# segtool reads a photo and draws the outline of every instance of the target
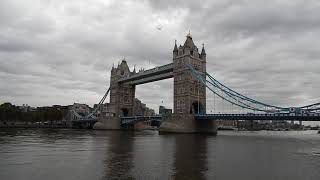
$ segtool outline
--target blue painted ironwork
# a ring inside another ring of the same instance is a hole
[[[80,115],[80,114],[73,109],[71,110],[72,114],[77,118],[73,119],[72,120],[72,121],[76,122],[78,121],[80,122],[93,121],[91,122],[95,121],[96,123],[97,119],[97,118],[95,114],[97,113],[97,112],[101,107],[110,91],[110,88],[108,88],[101,100],[100,100],[98,104],[93,111],[85,116]]]
[[[282,121],[286,120],[305,121],[320,121],[320,114],[318,113],[299,114],[283,113],[272,113],[268,114],[262,113],[258,114],[252,113],[248,113],[246,114],[213,114],[199,115],[195,115],[195,119],[198,120],[248,120],[263,120]]]
[[[121,121],[121,125],[132,125],[138,122],[156,122],[161,123],[162,119],[162,116],[160,115],[156,115],[154,116],[136,116],[124,117],[120,117]]]
[[[299,107],[283,107],[272,105],[258,101],[243,95],[233,90],[220,82],[207,73],[203,74],[194,69],[192,65],[188,64],[187,65],[187,66],[190,70],[193,76],[200,82],[204,85],[212,92],[219,97],[225,101],[231,104],[245,109],[262,112],[269,113],[287,113],[291,112],[291,109],[295,109],[295,111],[300,110],[298,111],[309,112],[314,112],[318,110],[320,110],[320,103],[317,103],[310,105]]]

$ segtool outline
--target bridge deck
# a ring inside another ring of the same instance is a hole
[[[76,119],[78,120],[73,120],[70,122],[81,123],[93,122],[97,122],[97,119]]]
[[[307,115],[307,114],[296,115],[292,115],[285,113],[278,113],[274,114],[211,114],[199,115],[195,115],[195,119],[198,120],[275,120],[273,121],[280,120],[278,121],[287,120],[308,121],[320,121],[320,114],[311,114]]]
[[[121,117],[121,124],[133,124],[140,121],[161,121],[162,117],[161,115],[158,115],[154,116],[135,116],[125,117]]]
[[[225,121],[232,120],[264,120],[281,121],[286,120],[291,121],[289,120],[304,121],[320,121],[320,114],[309,114],[293,115],[286,113],[276,113],[274,114],[212,114],[196,115],[194,116],[196,120],[227,120]],[[139,116],[125,117],[121,117],[121,123],[124,124],[130,124],[141,121],[161,121],[162,117],[163,116],[159,115],[157,116]]]

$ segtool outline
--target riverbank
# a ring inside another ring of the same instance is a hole
[[[51,122],[29,122],[17,121],[13,121],[7,122],[9,121],[2,121],[4,122],[0,122],[0,128],[71,128],[71,127],[68,123],[59,121]]]

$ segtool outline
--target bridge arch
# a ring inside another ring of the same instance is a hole
[[[191,104],[190,109],[190,114],[203,114],[205,113],[203,104],[200,103],[202,102],[196,101],[195,101]]]
[[[129,116],[129,110],[126,108],[121,108],[121,116],[125,116],[123,117]]]

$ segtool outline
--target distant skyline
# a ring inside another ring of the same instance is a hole
[[[172,62],[172,52],[176,38],[178,45],[184,42],[189,29],[198,48],[205,44],[207,56],[207,71],[217,79],[237,91],[261,101],[280,106],[299,106],[319,102],[320,76],[320,43],[317,39],[320,35],[320,2],[311,0],[307,1],[264,1],[260,0],[252,1],[241,0],[237,1],[204,1],[200,2],[190,1],[112,1],[94,0],[90,1],[74,0],[65,1],[59,0],[31,0],[27,1],[9,0],[1,0],[0,5],[0,103],[9,102],[18,105],[43,106],[56,104],[67,105],[76,102],[92,105],[99,102],[109,84],[111,67],[125,57],[131,69],[150,68]],[[137,86],[136,97],[156,111],[161,104],[172,109],[173,87],[173,79]],[[213,95],[207,90],[207,111],[213,110]]]

